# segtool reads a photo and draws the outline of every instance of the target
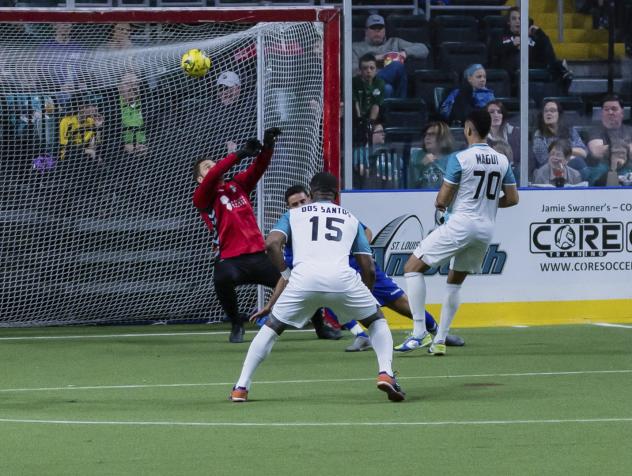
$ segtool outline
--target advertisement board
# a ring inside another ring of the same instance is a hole
[[[624,189],[585,190],[547,189],[543,190],[520,190],[520,205],[506,209],[499,209],[494,237],[484,259],[481,273],[467,278],[461,293],[463,303],[485,305],[474,312],[492,313],[491,321],[512,323],[534,322],[582,322],[586,320],[632,321],[632,193]],[[341,203],[373,231],[372,245],[377,263],[405,289],[402,267],[419,242],[436,228],[434,217],[436,191],[354,191],[342,193]],[[440,304],[443,300],[447,265],[439,269],[433,269],[426,274],[428,304]],[[556,316],[538,316],[554,310]]]

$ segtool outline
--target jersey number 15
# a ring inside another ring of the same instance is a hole
[[[336,226],[337,223],[344,224],[344,219],[332,217],[327,217],[325,221],[325,228],[330,231],[324,234],[325,240],[334,241],[341,241],[342,237],[342,229]],[[319,220],[319,216],[314,216],[309,220],[312,224],[312,241],[318,241]]]

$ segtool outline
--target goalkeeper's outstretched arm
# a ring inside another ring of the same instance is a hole
[[[280,128],[270,128],[265,131],[263,145],[260,144],[257,139],[252,139],[248,140],[244,149],[248,149],[249,156],[257,156],[254,162],[243,172],[236,175],[232,180],[236,182],[243,188],[246,193],[250,193],[255,187],[269,166],[272,156],[277,137],[281,134]],[[252,153],[255,149],[254,144],[258,144],[257,152]]]

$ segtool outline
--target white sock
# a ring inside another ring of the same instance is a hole
[[[461,285],[453,284],[447,284],[447,292],[440,316],[440,320],[437,333],[434,341],[440,343],[444,343],[449,331],[452,322],[460,304],[460,293]]]
[[[413,272],[411,273],[405,273],[405,278],[410,307],[413,317],[413,336],[416,338],[421,338],[427,331],[425,319],[426,289],[425,279],[422,273]]]
[[[393,342],[392,335],[385,319],[381,318],[372,323],[368,329],[370,341],[377,357],[378,362],[379,372],[385,372],[392,377]]]
[[[242,369],[242,371],[236,386],[249,389],[251,382],[252,376],[259,365],[268,355],[279,336],[269,326],[263,325],[251,343],[248,350]]]

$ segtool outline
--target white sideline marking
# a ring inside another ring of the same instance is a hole
[[[608,327],[621,328],[632,329],[632,325],[619,324],[605,323],[594,323],[593,325],[601,327]]]
[[[209,335],[226,335],[230,333],[230,331],[201,331],[199,332],[184,332],[162,333],[115,334],[93,335],[72,335],[50,336],[26,336],[4,337],[0,337],[0,341],[7,340],[42,340],[65,339],[89,339],[108,338],[131,337],[167,337],[186,336]],[[313,332],[313,329],[304,329],[302,330],[290,330],[285,332]],[[254,333],[258,332],[258,328],[256,331],[246,331],[246,333]]]
[[[0,422],[7,423],[46,424],[69,425],[99,425],[122,426],[168,426],[191,427],[366,427],[403,426],[459,426],[492,425],[518,425],[541,424],[596,423],[623,423],[632,422],[632,417],[624,417],[620,418],[599,418],[565,419],[519,420],[490,420],[456,421],[382,422],[271,422],[267,423],[255,422],[190,422],[168,421],[93,421],[71,420],[45,420],[0,418]]]
[[[80,386],[68,385],[64,387],[18,388],[12,388],[0,389],[0,393],[79,390],[134,389],[179,387],[200,387],[231,386],[235,382],[210,382],[208,383],[185,383],[163,384],[145,384]],[[632,373],[632,369],[624,369],[620,370],[597,370],[575,371],[543,372],[508,373],[486,374],[472,374],[450,375],[426,376],[397,377],[400,380],[454,379],[475,378],[523,377],[558,376],[591,375],[606,374],[621,374]],[[369,378],[325,379],[284,380],[276,381],[256,381],[255,384],[290,384],[335,383],[373,381],[374,377]]]

